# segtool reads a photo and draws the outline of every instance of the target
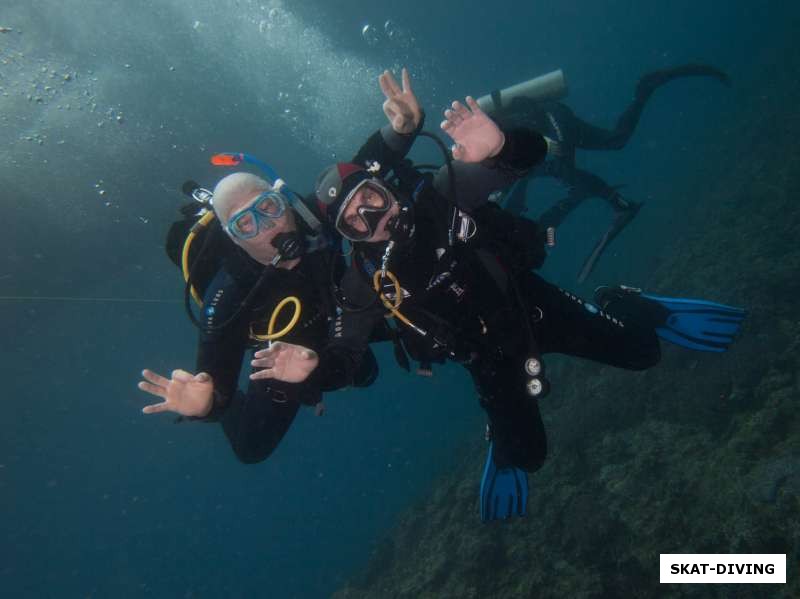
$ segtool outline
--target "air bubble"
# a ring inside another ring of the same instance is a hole
[[[368,24],[367,24],[362,27],[361,33],[362,37],[366,43],[370,46],[374,46],[378,44],[380,37],[378,32],[376,28]]]

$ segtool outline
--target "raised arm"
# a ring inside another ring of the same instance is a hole
[[[381,167],[380,172],[385,174],[406,157],[424,123],[424,113],[413,91],[408,69],[402,68],[402,88],[391,73],[385,70],[379,77],[380,87],[384,95],[383,110],[388,122],[384,127],[372,134],[365,144],[359,149],[351,162],[363,166],[369,161],[377,161]]]
[[[445,119],[440,126],[454,141],[452,148],[454,160],[452,178],[447,166],[442,167],[437,174],[434,183],[437,190],[444,196],[455,200],[458,206],[467,211],[472,211],[488,202],[489,195],[493,192],[508,187],[545,159],[549,147],[548,140],[537,132],[523,128],[504,131],[484,113],[472,97],[467,97],[465,106],[456,100],[445,113]],[[455,180],[455,189],[452,189],[451,180]]]

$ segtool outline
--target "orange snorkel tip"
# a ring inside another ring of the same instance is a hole
[[[243,159],[243,154],[227,153],[220,153],[212,156],[210,160],[213,165],[220,166],[235,166],[241,163]]]

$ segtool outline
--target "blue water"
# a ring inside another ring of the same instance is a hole
[[[629,98],[641,72],[687,61],[704,61],[729,71],[735,83],[730,90],[698,80],[676,82],[655,94],[631,143],[621,152],[579,155],[580,163],[614,183],[627,183],[626,194],[648,205],[581,292],[587,294],[600,279],[642,280],[694,197],[676,196],[674,182],[699,174],[714,131],[764,73],[763,56],[797,30],[799,9],[791,2],[673,0],[669,2],[557,0],[496,3],[278,2],[161,0],[134,4],[117,0],[5,1],[0,11],[0,52],[0,203],[6,228],[0,239],[0,332],[2,339],[3,412],[0,451],[0,583],[7,597],[321,597],[331,593],[365,561],[375,541],[410,501],[423,495],[436,474],[458,459],[454,449],[465,439],[481,435],[484,421],[466,376],[455,368],[439,368],[432,382],[400,373],[386,351],[381,354],[382,378],[372,390],[331,395],[324,418],[304,410],[275,454],[263,464],[245,467],[236,461],[218,425],[173,424],[171,417],[140,415],[147,398],[136,389],[140,369],[193,368],[195,334],[179,303],[182,282],[163,252],[163,236],[181,200],[176,189],[189,177],[210,187],[222,173],[207,164],[211,152],[242,149],[270,161],[297,190],[309,191],[319,170],[335,158],[346,158],[383,120],[376,78],[381,69],[409,65],[432,130],[449,100],[518,82],[563,67],[571,87],[568,102],[585,119],[610,126]],[[574,275],[609,213],[600,201],[584,205],[565,225],[545,273],[552,279],[574,289]],[[555,184],[540,183],[530,205],[534,216],[562,193]],[[368,23],[382,33],[372,46],[360,33]],[[432,149],[423,147],[416,156],[437,159]],[[382,24],[393,21],[391,38]]]

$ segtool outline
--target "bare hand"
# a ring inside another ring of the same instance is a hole
[[[495,122],[487,116],[471,96],[467,96],[466,101],[469,109],[456,100],[452,104],[452,109],[447,109],[444,114],[445,119],[441,124],[441,128],[456,142],[452,147],[453,157],[457,160],[470,163],[478,162],[497,155],[505,143],[504,135]]]
[[[317,353],[310,349],[299,345],[280,342],[274,342],[269,348],[255,352],[251,365],[255,368],[263,368],[249,376],[251,380],[274,379],[291,383],[303,382],[319,364],[319,358]]]
[[[418,127],[422,116],[422,112],[417,99],[411,87],[410,78],[407,68],[402,68],[402,90],[390,71],[386,70],[379,77],[380,87],[386,98],[383,104],[383,110],[394,131],[400,134],[410,134]]]
[[[186,371],[179,369],[172,371],[170,380],[152,371],[146,369],[142,371],[143,381],[139,382],[138,388],[150,394],[163,398],[163,402],[146,406],[141,410],[145,414],[151,414],[163,412],[172,412],[189,417],[204,417],[210,412],[213,402],[213,382],[210,376],[205,373],[192,374]]]

